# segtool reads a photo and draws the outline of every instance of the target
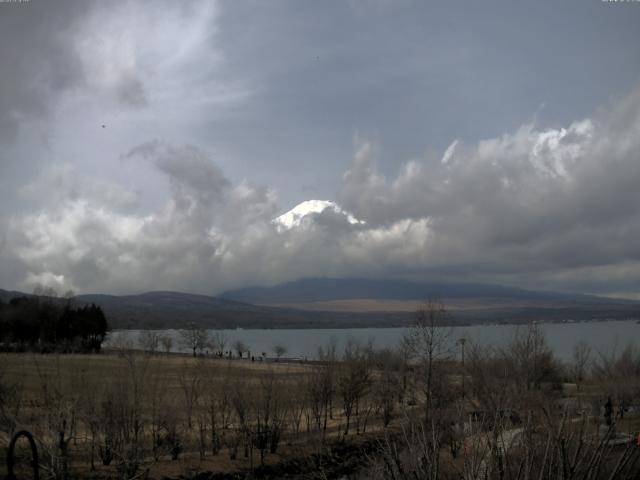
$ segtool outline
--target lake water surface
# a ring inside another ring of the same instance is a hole
[[[376,348],[397,347],[408,330],[407,328],[355,328],[353,329],[257,329],[219,330],[226,335],[228,350],[235,340],[240,340],[248,346],[252,355],[259,356],[264,352],[269,356],[273,356],[272,351],[274,345],[284,345],[287,349],[286,357],[293,357],[313,359],[316,355],[319,347],[334,341],[337,345],[337,351],[341,352],[349,338],[365,343],[371,340]],[[549,345],[560,359],[567,360],[571,358],[574,345],[581,341],[587,342],[596,352],[609,353],[623,348],[630,343],[640,343],[640,324],[635,321],[609,321],[603,322],[553,323],[540,325],[546,336]],[[479,325],[476,326],[453,327],[451,337],[454,342],[464,337],[470,341],[485,346],[503,347],[510,342],[519,327],[514,325]],[[105,346],[112,344],[114,336],[127,336],[135,347],[139,330],[114,331],[108,339]],[[178,330],[164,330],[159,333],[173,338],[173,351],[187,351],[180,344],[180,336]]]

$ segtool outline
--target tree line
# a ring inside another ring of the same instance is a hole
[[[66,353],[74,352],[79,353],[99,352],[108,330],[108,323],[102,308],[94,304],[74,307],[70,299],[58,299],[49,297],[29,296],[12,298],[7,304],[0,301],[0,349],[4,351],[13,351],[18,352],[31,351],[43,353],[53,352]]]

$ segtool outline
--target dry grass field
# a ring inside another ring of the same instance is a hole
[[[3,367],[6,379],[21,384],[26,395],[33,395],[41,385],[42,377],[55,377],[63,383],[72,381],[78,375],[84,376],[84,381],[101,383],[105,378],[122,374],[127,365],[127,357],[115,352],[95,355],[85,354],[42,355],[26,353],[22,354],[0,353],[0,363]],[[149,374],[162,373],[166,381],[165,387],[172,391],[180,388],[179,378],[184,369],[190,367],[218,369],[228,369],[231,373],[244,376],[256,377],[265,372],[270,372],[283,377],[289,377],[293,374],[303,374],[309,371],[310,364],[282,362],[265,362],[235,359],[231,360],[213,358],[193,357],[189,355],[173,354],[158,354],[151,356],[143,353],[133,352],[135,358],[152,369]]]
[[[124,354],[72,355],[0,354],[0,381],[14,391],[11,404],[4,405],[18,420],[13,430],[24,428],[34,433],[41,451],[41,463],[54,469],[62,454],[68,456],[68,470],[78,476],[123,477],[117,464],[129,461],[128,456],[135,455],[140,471],[152,478],[191,476],[203,471],[220,472],[247,471],[262,464],[271,465],[294,459],[302,461],[317,450],[320,444],[343,434],[345,421],[337,400],[326,415],[309,405],[307,394],[317,366],[309,364],[195,357],[184,355],[153,355],[130,352]],[[268,442],[260,444],[260,431],[274,432],[277,428],[279,437],[276,450]],[[373,406],[367,405],[368,432],[378,429],[380,422],[373,418]],[[109,466],[103,465],[104,445],[113,441],[113,458]],[[6,428],[0,428],[0,451],[4,452],[10,439]],[[6,463],[3,455],[0,461],[0,479],[6,475]],[[366,429],[361,424],[360,413],[357,426],[358,430]],[[60,448],[61,437],[68,444]]]

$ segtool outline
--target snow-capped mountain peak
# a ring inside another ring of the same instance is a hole
[[[338,214],[343,215],[350,224],[364,224],[365,222],[354,217],[351,213],[344,210],[336,203],[332,201],[322,200],[307,200],[298,204],[294,208],[274,219],[274,222],[279,230],[285,230],[300,226],[304,218],[311,214],[324,212],[325,210],[329,209]]]

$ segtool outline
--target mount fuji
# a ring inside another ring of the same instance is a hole
[[[307,200],[300,203],[290,210],[274,219],[273,222],[279,231],[283,231],[302,226],[314,215],[319,215],[328,212],[344,217],[351,225],[363,225],[367,222],[358,219],[351,213],[345,210],[335,202],[324,200]]]

